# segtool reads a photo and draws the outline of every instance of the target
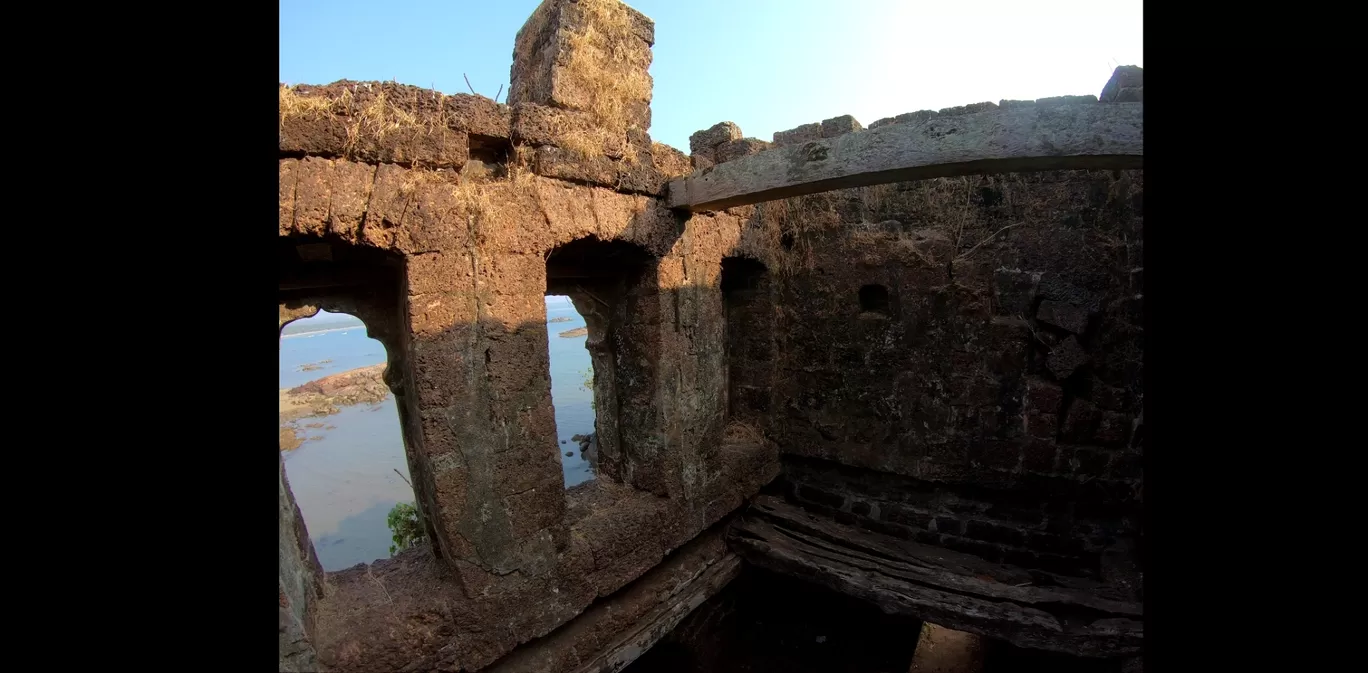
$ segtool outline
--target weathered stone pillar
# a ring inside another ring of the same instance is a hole
[[[659,408],[670,410],[662,416],[662,445],[657,462],[668,486],[668,497],[692,500],[704,493],[706,484],[721,468],[716,459],[726,419],[726,351],[725,312],[719,287],[720,266],[714,261],[705,264],[696,253],[697,229],[688,229],[673,252],[658,264],[658,294],[660,357],[657,367]]]
[[[979,673],[983,667],[983,648],[982,639],[979,635],[946,628],[924,621],[909,673]]]
[[[410,262],[408,309],[422,438],[421,450],[430,471],[429,511],[434,513],[438,541],[472,592],[495,576],[518,570],[535,576],[547,569],[554,555],[550,528],[559,522],[564,506],[563,484],[551,405],[544,305],[545,263],[540,255],[483,255],[464,252],[417,256]]]
[[[614,354],[620,364],[615,369],[619,405],[618,416],[621,460],[620,473],[623,481],[641,490],[665,497],[678,492],[677,470],[671,469],[667,446],[669,429],[666,421],[674,411],[661,396],[668,365],[663,333],[673,313],[665,308],[666,297],[661,287],[657,269],[643,275],[641,281],[629,287],[615,312],[613,330]]]

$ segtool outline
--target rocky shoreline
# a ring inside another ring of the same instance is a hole
[[[326,376],[290,389],[281,389],[279,399],[280,431],[280,447],[282,451],[294,450],[307,441],[321,439],[317,436],[306,437],[306,429],[332,429],[320,422],[307,423],[301,427],[300,420],[307,418],[322,418],[339,413],[341,408],[362,404],[378,404],[388,398],[391,392],[382,379],[386,364],[379,364]]]

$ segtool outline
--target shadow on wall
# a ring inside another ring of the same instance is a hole
[[[765,426],[765,416],[770,411],[775,357],[773,288],[768,268],[761,262],[749,257],[724,257],[721,262],[720,286],[726,313],[727,406],[729,419],[741,421],[754,428]]]
[[[767,264],[720,259],[720,292],[699,285],[663,291],[658,260],[634,244],[583,238],[554,249],[546,260],[529,254],[499,258],[491,263],[491,311],[510,320],[481,320],[476,327],[453,326],[436,338],[486,344],[475,348],[467,395],[488,381],[490,400],[519,402],[504,423],[549,438],[542,349],[545,292],[571,294],[587,318],[595,358],[603,473],[661,497],[686,493],[680,476],[689,465],[704,464],[725,420],[746,414],[790,454],[939,483],[987,489],[987,503],[1048,492],[1089,493],[1088,501],[1127,501],[1138,474],[1138,453],[1131,431],[1138,407],[1141,344],[1130,260],[1140,258],[1141,231],[1129,190],[1139,175],[1093,171],[930,181],[870,196],[860,190],[803,197],[785,223],[796,243],[770,283]],[[1084,513],[1061,513],[1046,532],[1043,520],[1002,532],[991,515],[961,532],[927,530],[949,543],[1001,558],[1004,547],[1029,548],[1033,532],[1088,537],[1097,532]],[[549,494],[521,510],[530,518],[517,524],[519,507],[510,508],[510,528],[529,533],[554,524],[558,505]],[[492,499],[542,486],[523,468],[509,492],[496,487],[484,492]],[[688,361],[693,378],[660,377],[665,357]],[[518,460],[543,461],[542,440],[527,440]],[[681,335],[696,352],[671,350],[665,335]],[[500,436],[490,429],[487,438],[454,444],[499,446]],[[449,427],[468,436],[484,419]],[[449,405],[452,412],[485,406],[477,394],[472,405]],[[661,395],[676,395],[681,407],[661,406]],[[659,408],[678,409],[678,418],[657,419]],[[1022,217],[1036,226],[1007,228],[1004,224]],[[726,343],[726,353],[707,352],[708,343]],[[859,221],[881,221],[878,230],[861,229]],[[1105,524],[1117,530],[1134,527],[1125,520]],[[545,289],[528,288],[545,272]],[[497,466],[491,466],[492,482],[503,483]],[[874,313],[880,320],[851,320]]]
[[[325,634],[318,642],[319,661],[343,671],[348,643],[357,638],[378,639],[374,656],[432,663],[457,654],[461,665],[505,652],[519,642],[564,623],[599,598],[610,595],[651,568],[701,530],[736,509],[778,471],[772,448],[767,454],[730,447],[722,436],[721,394],[714,393],[708,417],[717,419],[708,437],[705,422],[659,420],[628,435],[644,437],[657,454],[644,456],[628,443],[618,457],[626,475],[640,477],[644,471],[632,468],[631,460],[651,460],[666,498],[601,474],[591,483],[564,490],[549,394],[545,320],[538,320],[509,331],[490,320],[456,327],[458,343],[474,343],[474,347],[446,357],[473,365],[456,373],[464,387],[448,409],[421,412],[427,425],[421,450],[433,456],[438,441],[450,441],[460,459],[455,469],[433,475],[448,547],[442,560],[455,559],[455,572],[435,558],[404,555],[369,568],[388,593],[377,592],[376,578],[350,571],[329,574],[334,591],[320,620]],[[504,621],[508,630],[457,630],[442,623],[444,637],[425,641],[416,648],[409,639],[385,637],[394,615],[442,614],[443,606],[456,606],[471,619]],[[654,378],[656,362],[647,362],[630,374],[655,403],[638,405],[648,409],[671,408],[701,416],[704,402]],[[720,389],[722,374],[721,348],[708,357],[668,348],[678,362],[701,359],[713,363],[709,388]],[[468,412],[470,399],[502,402]],[[422,361],[426,341],[414,341],[415,359]],[[526,434],[510,438],[501,428],[518,426]],[[671,425],[681,428],[680,435],[669,435]],[[548,582],[559,590],[546,592]]]
[[[1091,576],[1105,573],[1107,544],[1139,535],[1143,448],[1143,174],[1139,171],[1051,171],[929,180],[824,193],[757,207],[748,227],[778,226],[780,243],[767,263],[773,274],[775,361],[765,433],[779,443],[797,495],[874,530],[1031,567],[1057,568]]]
[[[551,400],[544,295],[568,294],[587,320],[587,346],[596,364],[594,380],[600,474],[643,492],[678,500],[679,518],[690,508],[722,510],[725,501],[713,491],[737,488],[734,480],[723,483],[720,464],[703,464],[697,447],[707,445],[715,459],[725,416],[720,407],[722,352],[714,347],[695,354],[679,348],[677,360],[694,373],[690,389],[662,383],[655,374],[666,351],[662,326],[676,338],[718,343],[706,330],[720,331],[723,319],[714,287],[661,290],[656,259],[641,246],[586,237],[561,246],[548,255],[503,255],[486,260],[480,291],[417,294],[414,287],[404,288],[402,259],[328,238],[282,238],[282,318],[318,305],[359,315],[392,354],[385,377],[399,401],[411,474],[424,518],[438,543],[435,551],[471,561],[493,572],[505,572],[549,557],[552,547],[564,549],[566,502],[559,485],[562,475]],[[677,416],[660,420],[656,408],[679,408]]]

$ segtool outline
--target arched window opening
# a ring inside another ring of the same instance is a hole
[[[290,322],[281,329],[280,360],[280,446],[289,482],[323,570],[334,571],[386,557],[421,540],[424,535],[418,520],[396,400],[383,379],[388,354],[380,341],[368,337],[365,325],[355,316],[321,310],[316,315]]]
[[[618,368],[635,366],[642,359],[626,352],[616,358],[616,350],[638,347],[632,336],[639,328],[640,314],[632,308],[643,296],[655,290],[640,282],[652,260],[645,250],[633,244],[587,237],[559,246],[548,255],[546,302],[548,345],[558,444],[567,488],[590,482],[600,475],[618,478],[619,421],[633,410],[623,410],[621,397],[639,392],[619,385]],[[630,375],[629,371],[626,381],[643,383],[647,377]],[[626,338],[610,338],[615,332]]]
[[[278,239],[278,297],[280,304],[280,456],[284,476],[282,501],[291,502],[307,531],[295,531],[305,556],[315,555],[324,570],[336,570],[388,557],[414,545],[437,551],[426,543],[432,536],[432,523],[426,516],[427,497],[415,497],[414,487],[427,483],[411,474],[416,468],[409,440],[413,431],[414,399],[405,388],[409,336],[403,318],[406,291],[404,257],[388,251],[356,244],[331,236],[289,236]]]

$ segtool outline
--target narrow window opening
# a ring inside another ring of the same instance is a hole
[[[591,236],[556,247],[547,257],[547,329],[553,403],[557,428],[557,447],[564,470],[567,489],[603,477],[621,481],[623,443],[619,425],[651,412],[648,404],[634,404],[632,400],[645,399],[649,384],[645,372],[635,370],[644,359],[639,336],[649,331],[648,324],[660,319],[658,310],[648,319],[637,310],[643,300],[657,301],[653,287],[641,281],[653,258],[642,247],[619,241],[603,241]]]
[[[884,285],[873,284],[862,286],[859,291],[859,301],[862,312],[889,315],[889,298],[887,289]]]
[[[396,400],[383,379],[388,354],[380,341],[368,337],[365,324],[353,315],[320,310],[316,315],[287,323],[281,330],[279,365],[280,389],[280,447],[289,483],[323,570],[334,571],[388,557],[424,539],[410,478]]]

